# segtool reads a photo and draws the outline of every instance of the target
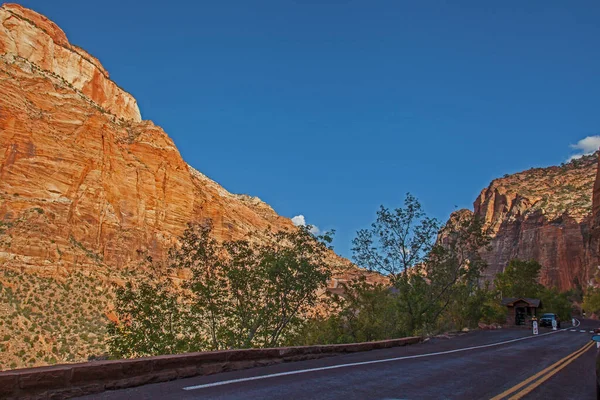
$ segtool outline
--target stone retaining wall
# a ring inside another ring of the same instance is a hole
[[[399,339],[351,344],[312,346],[233,350],[180,354],[133,359],[87,362],[89,363],[67,364],[0,372],[0,399],[62,399],[105,391],[201,375],[206,375],[286,362],[326,357],[345,353],[387,348],[417,343],[422,340],[418,336]]]

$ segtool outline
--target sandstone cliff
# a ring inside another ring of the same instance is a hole
[[[135,100],[111,81],[101,64],[82,50],[70,45],[61,29],[41,15],[16,5],[4,5],[0,10],[0,106],[0,213],[4,234],[0,242],[0,260],[5,266],[58,269],[102,263],[119,268],[139,259],[140,251],[160,258],[189,222],[197,222],[209,218],[213,220],[216,237],[230,240],[252,230],[291,228],[291,220],[279,216],[267,205],[257,198],[232,194],[185,163],[173,142],[161,128],[148,121],[141,121]]]
[[[592,212],[590,224],[590,240],[589,251],[590,255],[589,272],[590,278],[597,287],[600,283],[600,151],[598,154],[598,163],[597,174],[594,181],[592,203]]]
[[[44,16],[15,4],[4,4],[0,9],[0,54],[9,54],[15,57],[26,59],[44,71],[63,80],[65,84],[82,93],[101,107],[120,118],[137,122],[141,121],[140,113],[135,99],[109,79],[108,73],[102,66],[98,60],[90,55],[84,50],[69,43],[65,34],[58,26]]]
[[[111,301],[109,282],[120,282],[133,274],[146,257],[163,258],[189,223],[212,219],[216,239],[237,239],[249,232],[270,229],[294,229],[291,220],[280,216],[268,205],[255,197],[232,194],[187,164],[167,134],[150,121],[142,121],[135,99],[113,82],[98,60],[69,42],[61,29],[43,16],[17,5],[5,4],[0,9],[0,369],[82,360],[104,351],[104,328]],[[362,272],[349,266],[349,262],[331,253],[331,263],[345,265],[331,285]]]
[[[536,168],[494,180],[479,196],[474,203],[474,214],[482,218],[492,237],[491,250],[484,252],[484,257],[489,265],[484,277],[490,280],[507,265],[512,258],[535,259],[542,265],[541,282],[547,286],[555,286],[562,290],[566,290],[579,286],[585,287],[590,278],[589,267],[597,257],[597,252],[590,247],[590,228],[592,205],[592,190],[597,171],[597,155],[583,157],[561,166],[556,166],[545,168]],[[460,209],[460,213],[471,212]]]

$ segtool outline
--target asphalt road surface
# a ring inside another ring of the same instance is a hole
[[[279,399],[285,400],[308,399],[371,399],[375,400],[408,399],[595,399],[595,367],[596,345],[590,341],[592,330],[600,326],[599,322],[583,320],[577,328],[568,327],[557,332],[541,328],[539,336],[533,336],[529,330],[512,329],[489,331],[476,331],[448,338],[434,338],[422,344],[263,367],[148,385],[117,391],[83,397],[87,399]]]

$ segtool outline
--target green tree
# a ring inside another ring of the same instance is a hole
[[[408,332],[417,332],[431,328],[453,299],[454,293],[461,285],[465,285],[471,290],[475,287],[485,265],[478,252],[489,243],[489,236],[484,232],[482,223],[478,218],[471,216],[450,221],[441,231],[437,220],[427,217],[417,199],[408,193],[403,207],[390,210],[382,206],[378,212],[376,221],[372,224],[371,229],[359,231],[353,242],[354,259],[358,265],[387,274],[398,291],[398,296],[400,312],[404,314]]]
[[[465,327],[472,328],[477,327],[480,321],[487,324],[496,323],[506,323],[506,310],[499,302],[495,291],[489,289],[489,284],[487,281],[485,286],[472,288],[467,285],[463,284],[457,287],[453,295],[453,299],[450,304],[446,312],[442,315],[440,323],[440,330],[446,330],[461,329]]]
[[[327,244],[331,242],[331,235],[316,237],[310,233],[309,226],[287,231],[255,233],[244,240],[229,241],[219,244],[211,237],[211,224],[202,226],[190,226],[183,235],[180,247],[174,253],[172,267],[190,269],[193,277],[184,285],[192,294],[192,315],[200,324],[204,323],[208,328],[212,349],[231,348],[240,348],[277,345],[285,331],[298,323],[308,309],[315,304],[318,290],[324,288],[331,274],[326,260],[329,250]]]
[[[120,318],[118,322],[111,321],[108,325],[108,345],[111,354],[118,358],[137,357],[166,354],[172,354],[198,350],[202,347],[202,342],[193,333],[193,327],[189,323],[188,313],[185,306],[174,291],[171,281],[167,279],[151,279],[136,284],[128,281],[124,287],[118,287],[115,292],[115,309]]]
[[[382,284],[371,284],[363,277],[346,285],[346,294],[343,299],[342,306],[342,314],[345,318],[345,323],[348,329],[348,333],[352,341],[357,342],[389,339],[404,336],[412,333],[407,331],[403,313],[399,312],[398,302],[399,298],[397,291]]]
[[[414,196],[407,194],[404,202],[404,206],[391,210],[383,206],[377,211],[377,216],[370,229],[359,230],[356,237],[353,241],[353,259],[358,265],[387,275],[398,290],[403,303],[402,311],[406,314],[407,330],[412,332],[420,325],[422,316],[421,308],[425,299],[425,289],[427,285],[423,272],[423,265],[434,244],[439,228],[439,223],[436,219],[427,217],[418,201]]]
[[[261,245],[254,238],[223,243],[225,255],[219,265],[218,275],[222,277],[227,292],[221,312],[223,330],[220,338],[229,347],[243,348],[248,347],[277,346],[288,330],[299,326],[309,310],[313,308],[317,300],[318,291],[324,289],[330,276],[330,267],[326,264],[330,248],[326,245],[331,242],[331,236],[325,235],[317,238],[311,234],[308,227],[301,227],[290,231],[264,232],[261,236]]]
[[[210,349],[215,350],[220,349],[226,346],[224,339],[229,328],[227,318],[231,312],[231,304],[228,300],[229,292],[227,279],[223,274],[222,245],[212,238],[212,224],[210,220],[197,225],[190,224],[181,237],[179,243],[171,249],[170,254],[171,261],[170,270],[183,270],[191,272],[191,278],[184,283],[183,287],[188,290],[188,303],[191,308],[189,316],[204,331],[210,342]]]
[[[570,320],[573,303],[569,298],[573,295],[571,291],[561,292],[555,288],[542,288],[539,292],[539,297],[541,301],[544,312],[549,312],[556,313],[562,321]]]
[[[427,292],[428,293],[425,311],[431,315],[429,319],[434,322],[444,313],[453,301],[463,302],[471,306],[471,309],[479,304],[478,296],[487,296],[487,291],[481,290],[479,284],[481,274],[487,266],[486,262],[481,258],[481,250],[489,245],[490,238],[483,226],[483,221],[476,216],[470,215],[454,214],[441,231],[437,241],[424,264],[425,274],[429,284]],[[471,318],[477,317],[471,313]]]
[[[377,216],[370,229],[359,230],[356,237],[353,241],[353,258],[357,264],[386,275],[394,282],[403,276],[409,275],[410,271],[416,266],[424,263],[435,242],[440,225],[436,219],[427,217],[418,200],[412,194],[407,194],[402,207],[391,210],[383,206],[377,211]]]
[[[265,328],[263,345],[272,346],[278,345],[284,333],[292,327],[296,327],[302,323],[302,319],[315,305],[318,299],[318,292],[325,289],[328,281],[331,276],[330,255],[333,232],[316,237],[310,231],[310,227],[302,227],[291,231],[280,231],[276,233],[267,232],[267,240],[257,248],[261,276],[266,294],[264,312]]]
[[[543,287],[539,282],[539,277],[542,266],[535,260],[524,261],[513,258],[503,272],[497,274],[494,281],[494,285],[502,297],[519,297],[538,298],[542,292]]]
[[[588,313],[592,313],[600,316],[600,288],[589,287],[586,291],[584,296],[582,308]]]
[[[389,339],[404,336],[411,332],[406,331],[402,315],[399,311],[397,291],[387,285],[366,282],[366,277],[362,276],[346,283],[340,283],[343,289],[343,295],[335,294],[330,296],[330,312],[326,316],[309,320],[302,330],[301,329],[289,344],[296,345],[335,344]]]
[[[220,243],[212,238],[210,222],[200,225],[190,225],[170,253],[169,267],[165,269],[158,264],[150,265],[151,271],[161,271],[163,275],[151,274],[139,282],[129,282],[123,287],[116,290],[116,310],[121,322],[110,324],[109,346],[113,355],[123,357],[174,353],[191,350],[273,346],[279,345],[288,333],[298,329],[316,303],[330,276],[330,235],[315,237],[307,227],[274,233],[269,231],[241,240]],[[181,275],[191,275],[182,285],[176,285],[166,276]]]

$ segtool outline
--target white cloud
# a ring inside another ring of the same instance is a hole
[[[295,216],[291,219],[294,225],[297,226],[304,226],[306,225],[305,218],[303,215],[298,215],[296,216]]]
[[[570,145],[570,147],[578,151],[578,153],[571,156],[567,161],[568,162],[572,161],[572,160],[580,158],[585,155],[590,155],[597,151],[600,147],[600,135],[595,135],[593,136],[589,136],[585,138],[580,140],[575,144]]]
[[[580,140],[577,144],[571,146],[572,148],[580,150],[586,154],[590,154],[596,152],[600,147],[600,135],[596,135],[594,136],[589,136],[585,138]]]
[[[298,215],[291,218],[292,222],[295,226],[307,226],[306,221],[304,216],[302,215]],[[319,228],[313,225],[311,225],[310,232],[316,235],[320,233],[320,232]]]

